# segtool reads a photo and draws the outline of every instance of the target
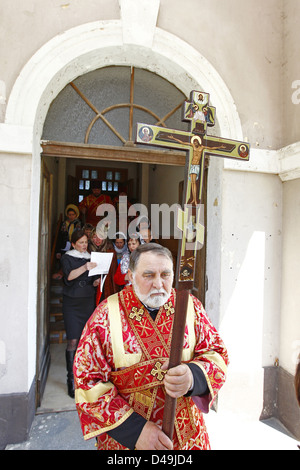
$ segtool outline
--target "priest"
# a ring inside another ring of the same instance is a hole
[[[209,439],[205,425],[203,413],[207,413],[225,379],[228,362],[227,350],[218,333],[208,318],[200,301],[189,293],[188,305],[181,364],[168,369],[168,361],[176,300],[176,291],[173,287],[173,259],[169,250],[157,244],[151,243],[138,246],[131,256],[128,273],[131,284],[120,292],[103,301],[96,309],[84,328],[74,361],[75,397],[84,439],[97,438],[98,449],[109,450],[134,449],[141,450],[199,450],[210,449]],[[177,399],[174,433],[171,440],[162,430],[163,413],[166,394]]]
[[[95,229],[101,217],[97,215],[97,210],[99,205],[106,204],[112,204],[111,197],[105,194],[102,194],[101,187],[101,181],[97,180],[91,180],[91,194],[87,195],[79,204],[79,208],[84,225],[85,224],[91,224]]]

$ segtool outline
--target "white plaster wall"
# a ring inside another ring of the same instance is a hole
[[[23,306],[23,314],[28,313],[28,381],[26,391],[30,387],[35,374],[35,345],[30,339],[36,335],[37,270],[40,178],[40,138],[45,117],[51,102],[62,88],[75,77],[90,70],[112,64],[126,64],[147,68],[158,73],[176,85],[185,93],[201,84],[206,89],[209,84],[214,96],[213,104],[218,105],[219,127],[227,137],[237,138],[241,137],[241,129],[237,112],[229,92],[219,75],[203,57],[187,44],[174,36],[155,28],[156,15],[143,15],[144,9],[139,16],[127,14],[127,24],[117,21],[106,21],[83,25],[72,29],[54,38],[46,44],[33,56],[20,73],[8,100],[4,124],[0,125],[0,131],[4,138],[0,150],[21,153],[22,150],[32,154],[31,181],[29,248],[28,304]],[[147,31],[145,47],[145,38],[131,34],[130,31],[135,31],[135,23],[146,17],[145,26]],[[14,391],[14,371],[12,368],[7,383]],[[157,2],[150,4],[144,0],[143,5],[147,10],[157,6]],[[129,4],[120,0],[123,5],[129,8]],[[28,266],[24,264],[22,267],[24,271]]]
[[[274,0],[250,0],[200,0],[186,0],[183,7],[182,0],[161,0],[158,22],[158,26],[177,35],[196,49],[216,68],[229,88],[238,109],[243,129],[243,134],[254,147],[267,148],[280,148],[282,135],[280,119],[281,119],[283,100],[281,88],[282,66],[282,2]]]
[[[300,353],[300,317],[299,313],[300,297],[299,285],[300,271],[300,256],[299,251],[300,229],[300,179],[283,182],[283,206],[284,210],[283,223],[283,254],[282,277],[282,299],[281,306],[282,312],[280,328],[280,365],[292,374],[295,373],[297,358]]]
[[[300,11],[300,2],[296,0],[283,0],[284,11],[283,34],[283,52],[284,56],[283,79],[283,95],[285,104],[282,122],[283,128],[283,146],[285,146],[300,141],[300,128],[299,124],[300,120],[300,66],[299,55],[300,33],[299,23]]]
[[[76,0],[64,3],[58,0],[45,0],[41,2],[30,0],[1,0],[2,23],[0,43],[8,46],[0,48],[0,63],[6,64],[1,73],[6,102],[9,97],[13,86],[22,69],[37,50],[57,35],[62,35],[70,29],[94,21],[118,21],[122,18],[124,28],[122,32],[124,42],[128,44],[139,44],[149,48],[154,47],[153,36],[155,25],[162,33],[173,34],[175,41],[180,40],[191,46],[191,51],[188,55],[193,56],[192,48],[208,60],[218,71],[229,88],[240,114],[244,134],[255,147],[279,149],[282,145],[281,121],[284,98],[282,91],[282,41],[283,21],[281,0],[201,0],[186,0],[183,5],[182,0],[166,0],[146,2],[131,0],[122,1],[114,0],[87,0],[83,2]],[[191,88],[190,75],[183,70],[176,71],[178,81],[179,75],[186,81],[188,92]],[[147,68],[147,51],[136,50],[136,57],[144,57]],[[292,38],[296,27],[292,19],[286,25],[287,33],[292,27]],[[164,44],[168,56],[169,43]],[[178,41],[178,53],[182,45]],[[78,56],[82,51],[78,47]],[[288,11],[293,14],[294,8]]]
[[[116,19],[120,19],[120,10],[118,0],[86,0],[83,2],[80,0],[73,0],[66,2],[59,0],[15,0],[12,2],[9,0],[0,0],[1,17],[0,44],[6,46],[0,48],[0,64],[5,63],[5,67],[2,68],[0,79],[4,81],[6,85],[7,100],[8,99],[12,88],[21,70],[39,48],[54,37],[75,26],[90,22],[99,19],[103,20]]]
[[[282,233],[282,185],[278,176],[239,172],[224,171],[223,178],[222,243],[222,264],[221,269],[222,283],[220,327],[230,342],[234,344],[235,352],[232,361],[232,366],[241,365],[246,358],[251,367],[273,365],[279,352],[279,338],[278,321],[280,317],[281,255]],[[243,351],[242,355],[237,352],[243,350],[245,341],[253,346]],[[271,332],[267,336],[265,330]]]
[[[221,259],[220,318],[219,329],[229,351],[230,361],[227,385],[220,397],[220,401],[225,409],[242,409],[244,414],[258,419],[262,410],[263,390],[263,367],[273,365],[279,354],[279,331],[281,304],[281,255],[282,233],[282,185],[278,176],[243,172],[224,171],[222,186],[222,226]]]
[[[1,218],[2,227],[0,235],[1,256],[0,261],[0,296],[1,300],[0,317],[1,326],[0,331],[0,387],[1,393],[22,392],[27,389],[28,360],[28,342],[31,341],[31,347],[35,350],[36,339],[34,334],[28,339],[28,325],[29,311],[27,310],[28,298],[29,250],[30,206],[31,182],[31,157],[27,155],[0,154],[0,184]]]
[[[0,340],[0,367],[9,367],[9,376],[5,383],[6,391],[15,391],[15,367],[21,356],[28,357],[28,369],[24,368],[17,389],[24,391],[30,385],[35,373],[36,290],[39,185],[40,172],[39,141],[44,120],[51,102],[68,81],[81,74],[98,67],[114,64],[131,64],[148,68],[165,77],[185,92],[199,85],[212,92],[212,104],[216,106],[222,136],[234,138],[246,137],[257,147],[265,146],[269,151],[252,152],[254,159],[244,168],[234,163],[213,163],[209,178],[208,267],[208,313],[218,321],[221,311],[220,327],[232,359],[227,390],[240,384],[239,390],[227,397],[229,405],[238,396],[243,400],[243,391],[252,393],[249,405],[257,415],[262,394],[262,366],[272,364],[279,351],[280,284],[281,266],[281,182],[277,175],[284,169],[287,178],[300,167],[298,163],[284,166],[288,159],[274,151],[281,145],[282,102],[280,96],[282,80],[281,69],[281,7],[285,2],[274,0],[243,2],[237,0],[215,1],[202,0],[200,14],[196,0],[187,0],[184,11],[179,0],[161,0],[157,22],[155,16],[144,15],[145,36],[135,34],[134,26],[139,18],[128,15],[119,21],[119,2],[104,0],[85,3],[71,2],[64,7],[60,2],[47,0],[42,4],[28,0],[18,2],[19,10],[9,0],[0,0],[5,12],[2,33],[8,47],[0,48],[0,62],[9,64],[3,69],[1,88],[8,102],[5,124],[0,126],[2,162],[8,177],[26,167],[31,174],[22,198],[18,199],[16,188],[9,190],[1,187],[5,202],[11,195],[17,202],[16,210],[10,213],[5,209],[5,219],[22,212],[20,224],[29,249],[15,266],[13,256],[8,263],[16,285],[20,271],[26,272],[20,291],[22,297],[21,330],[14,329],[16,341],[7,349],[10,327],[1,317],[1,325],[5,324],[5,341]],[[284,335],[281,353],[287,366],[292,327],[284,321]],[[4,296],[4,311],[16,305],[19,299],[12,294]],[[287,224],[286,237],[292,236],[294,227],[291,222]],[[295,187],[291,187],[291,192],[286,191],[286,200],[292,200]],[[15,353],[14,348],[20,339],[21,353]],[[0,97],[1,113],[5,104],[5,97]],[[291,318],[297,323],[295,306]],[[90,19],[96,20],[92,27],[86,24]],[[42,18],[45,7],[47,2],[47,15]],[[18,154],[31,153],[33,158]],[[290,291],[285,290],[285,297],[290,297]],[[11,165],[14,158],[18,168]],[[292,20],[286,28],[292,27]],[[24,384],[26,373],[28,381]]]
[[[164,203],[172,206],[172,204],[181,203],[179,200],[179,184],[184,178],[184,167],[180,167],[161,165],[150,165],[149,172],[149,187],[151,188],[151,192],[149,196],[149,204],[162,204]]]

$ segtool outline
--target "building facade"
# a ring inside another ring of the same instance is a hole
[[[219,410],[236,410],[256,420],[276,416],[296,437],[300,439],[300,414],[293,389],[293,379],[300,347],[299,291],[297,284],[299,271],[300,195],[300,69],[298,58],[299,32],[297,25],[300,5],[293,0],[222,0],[188,0],[183,4],[178,0],[106,0],[80,2],[0,0],[3,13],[1,29],[0,122],[1,205],[4,224],[1,236],[0,389],[1,447],[24,440],[28,435],[39,398],[48,359],[44,339],[48,264],[53,227],[67,200],[66,181],[76,161],[107,167],[117,165],[128,170],[131,179],[139,182],[133,191],[144,204],[177,202],[178,185],[182,178],[181,156],[174,156],[174,165],[151,158],[144,163],[142,151],[129,144],[134,139],[116,140],[116,134],[104,134],[100,141],[94,128],[85,140],[90,121],[85,119],[92,108],[69,87],[73,83],[95,107],[90,119],[97,114],[97,97],[101,88],[108,105],[122,102],[122,82],[129,90],[133,69],[136,77],[136,99],[146,96],[143,106],[162,116],[196,90],[208,92],[218,120],[213,131],[221,137],[248,141],[251,146],[249,162],[237,162],[233,160],[211,159],[207,175],[206,278],[205,309],[227,344],[231,361],[227,382],[219,397]],[[122,125],[122,112],[118,109],[114,118],[115,129]],[[174,113],[172,125],[180,125],[180,119]],[[60,142],[60,153],[48,143]],[[88,112],[78,117],[84,106]]]

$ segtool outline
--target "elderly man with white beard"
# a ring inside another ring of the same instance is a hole
[[[189,299],[181,364],[168,370],[168,361],[176,299],[176,291],[173,287],[173,260],[170,251],[157,244],[152,243],[139,246],[131,255],[128,274],[132,284],[104,301],[98,306],[86,325],[81,338],[74,363],[75,397],[84,439],[96,437],[98,449],[115,450],[127,449],[148,450],[194,450],[211,449],[202,413],[207,412],[225,380],[228,361],[227,350],[218,333],[208,318],[200,301],[190,294]],[[172,440],[161,430],[166,393],[177,400],[174,435]]]

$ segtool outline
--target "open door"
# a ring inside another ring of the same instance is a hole
[[[46,383],[50,362],[50,345],[49,316],[48,312],[49,304],[50,278],[51,236],[51,224],[50,220],[52,195],[52,176],[49,172],[43,160],[42,162],[41,177],[40,212],[39,247],[38,270],[38,291],[37,326],[37,353],[36,376],[36,407],[40,406],[42,397]]]

